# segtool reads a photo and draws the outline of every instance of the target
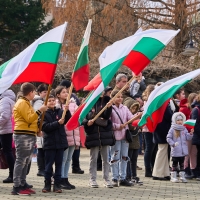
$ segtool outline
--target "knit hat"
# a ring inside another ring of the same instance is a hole
[[[63,81],[59,84],[62,86],[66,86],[64,87],[69,88],[71,86],[71,82],[67,80],[61,80]]]

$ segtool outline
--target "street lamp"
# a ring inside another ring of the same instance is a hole
[[[194,45],[194,43],[192,39],[192,33],[190,33],[190,40],[189,44],[187,44],[185,49],[184,50],[181,54],[181,55],[188,56],[193,56],[194,55],[199,51],[198,48],[197,49]]]

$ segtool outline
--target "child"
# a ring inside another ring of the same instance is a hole
[[[64,119],[62,119],[62,116],[63,110],[59,108],[55,108],[55,97],[51,95],[50,94],[47,104],[48,110],[46,111],[42,127],[44,141],[43,146],[44,151],[45,149],[45,175],[44,173],[45,181],[45,185],[43,189],[42,188],[42,192],[46,193],[51,191],[51,187],[52,167],[55,162],[54,186],[53,191],[57,193],[61,193],[62,192],[60,184],[61,178],[61,171],[63,155],[64,151],[68,146],[66,138],[65,128],[64,126],[70,118],[71,116],[70,112],[68,110],[68,106],[65,107],[66,111],[67,109],[66,115]]]
[[[140,185],[144,184],[139,180],[139,179],[137,176],[137,165],[138,151],[140,147],[139,138],[139,131],[140,131],[139,127],[133,127],[130,123],[129,125],[129,129],[134,136],[132,136],[133,140],[134,141],[129,144],[128,156],[130,160],[128,163],[127,168],[127,174],[126,179]],[[128,107],[128,108],[134,116],[139,110],[140,106],[138,102],[129,97],[125,99],[123,104]]]
[[[172,124],[167,136],[167,141],[171,147],[172,164],[171,181],[172,182],[178,182],[177,175],[177,168],[179,163],[180,169],[179,175],[180,177],[180,181],[185,182],[187,182],[186,177],[185,179],[184,164],[184,159],[187,154],[188,156],[188,147],[186,142],[187,140],[191,140],[193,135],[193,128],[189,134],[187,130],[183,125],[184,121],[185,123],[186,118],[184,114],[180,112],[177,112],[173,114],[172,119]]]
[[[16,159],[14,169],[13,179],[14,185],[12,192],[13,195],[28,195],[33,194],[36,192],[27,187],[26,179],[27,168],[30,161],[34,146],[36,142],[36,136],[38,131],[37,120],[38,122],[38,117],[41,113],[46,111],[47,106],[43,105],[35,112],[29,101],[33,100],[35,93],[35,86],[30,83],[23,83],[20,88],[23,97],[20,97],[14,106],[13,112],[15,124],[14,129],[14,139],[16,150]]]
[[[131,186],[132,184],[127,181],[126,178],[126,173],[127,163],[129,159],[128,156],[129,143],[126,140],[125,136],[125,132],[128,126],[125,126],[124,123],[125,123],[134,117],[127,107],[122,104],[123,101],[122,94],[119,94],[115,99],[111,116],[111,120],[113,123],[113,127],[116,141],[115,145],[111,147],[111,162],[110,160],[112,176],[112,183],[114,187],[118,186],[118,178],[119,180],[119,185],[124,186]],[[117,91],[113,91],[110,96],[113,97],[117,94]]]
[[[61,179],[61,185],[62,189],[66,189],[70,190],[71,189],[75,189],[75,186],[69,183],[68,179],[68,175],[71,159],[72,161],[72,156],[75,149],[75,146],[80,146],[80,137],[79,130],[77,127],[76,129],[72,131],[67,131],[66,129],[66,135],[69,147],[64,152],[62,164]],[[62,108],[65,103],[68,96],[67,89],[63,86],[59,86],[55,89],[55,93],[57,98],[57,105],[55,106]],[[72,115],[78,107],[74,98],[72,97],[70,100],[69,106],[69,110]]]

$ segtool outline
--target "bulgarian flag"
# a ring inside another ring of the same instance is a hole
[[[16,84],[26,82],[43,82],[48,84],[52,84],[54,76],[62,44],[66,29],[67,23],[65,22],[64,24],[53,29],[47,32],[19,54],[15,57],[0,66],[0,94],[10,87],[12,84]]]
[[[89,64],[88,49],[89,39],[90,37],[92,20],[90,19],[88,22],[88,24],[85,32],[81,46],[74,69],[72,76],[72,81],[73,85],[76,90],[77,91],[81,89],[88,84],[89,80]]]
[[[140,28],[135,34],[122,40],[118,41],[107,47],[99,57],[100,68],[100,72],[102,81],[98,87],[87,102],[80,115],[79,119],[79,123],[81,123],[85,117],[92,108],[101,95],[105,88],[110,82],[122,64],[130,68],[135,74],[139,74],[157,55],[161,51],[162,51],[167,44],[177,35],[179,31],[170,30],[154,29],[143,31]]]
[[[179,89],[196,77],[200,74],[200,68],[196,70],[188,73],[178,77],[170,80],[161,85],[154,90],[153,90],[148,99],[147,103],[145,104],[143,114],[140,121],[138,125],[141,126],[146,125],[150,132],[154,132],[158,123],[162,122],[163,116],[170,99],[178,89]]]
[[[84,91],[90,91],[94,90],[99,86],[102,81],[100,73],[98,73],[88,84],[88,85],[84,87]]]
[[[195,125],[196,121],[197,120],[190,119],[188,120],[186,120],[184,124],[185,127],[189,129],[193,129]]]

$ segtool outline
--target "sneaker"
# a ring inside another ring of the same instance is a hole
[[[112,181],[112,186],[114,187],[118,187],[118,180],[114,179]]]
[[[24,189],[29,192],[31,193],[29,194],[35,194],[37,193],[33,190],[29,188]]]
[[[44,176],[44,171],[38,171],[37,176]]]
[[[37,162],[37,157],[32,157],[32,162],[35,163]]]
[[[131,181],[133,182],[131,183],[134,183],[138,185],[143,185],[143,183],[144,182],[140,181],[139,177],[133,177]]]
[[[105,179],[104,184],[104,186],[108,188],[113,188],[113,187],[112,183],[108,180],[106,181]]]
[[[89,184],[90,187],[93,188],[98,188],[98,185],[96,181],[90,181]]]
[[[29,185],[26,181],[24,187],[26,188],[30,188],[28,189],[33,188],[33,185]]]
[[[24,189],[21,187],[14,187],[13,185],[13,189],[11,193],[13,195],[25,195],[23,196],[27,195],[25,196],[31,195],[31,193],[25,189]]]
[[[137,170],[142,170],[142,168],[138,166],[137,165]]]
[[[200,176],[199,176],[195,179],[198,181],[200,181]]]
[[[5,179],[4,178],[3,183],[13,183],[13,178],[9,177]]]
[[[72,173],[77,174],[84,174],[84,170],[82,170],[79,168],[74,168],[73,170],[72,168]]]
[[[120,186],[128,186],[129,187],[133,185],[125,179],[124,180],[120,180],[119,185]]]

